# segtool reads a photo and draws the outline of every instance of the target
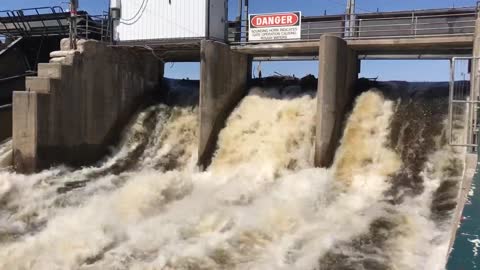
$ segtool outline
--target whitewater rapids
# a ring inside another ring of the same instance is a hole
[[[443,270],[448,246],[452,207],[436,207],[455,198],[463,167],[462,152],[448,146],[445,141],[446,117],[442,110],[443,99],[439,99],[426,107],[430,114],[420,109],[411,117],[404,116],[418,106],[414,100],[392,98],[374,89],[360,95],[346,124],[343,138],[331,169],[313,168],[314,119],[316,108],[315,92],[303,93],[254,88],[232,113],[219,137],[218,147],[211,166],[204,172],[196,171],[197,107],[153,106],[140,113],[127,130],[119,148],[98,166],[74,171],[67,168],[56,168],[31,176],[0,172],[0,270],[31,270],[176,269],[352,269]],[[422,156],[414,155],[426,146],[430,149]]]

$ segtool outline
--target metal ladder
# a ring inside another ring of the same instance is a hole
[[[473,69],[473,67],[479,67],[480,62],[480,58],[468,57],[453,57],[451,60],[450,74],[449,93],[448,133],[449,142],[450,146],[467,147],[469,152],[477,152],[478,140],[478,105],[480,102],[479,96],[480,88],[480,72],[479,68]]]

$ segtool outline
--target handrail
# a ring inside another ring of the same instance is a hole
[[[453,37],[461,35],[473,35],[475,31],[475,22],[477,18],[477,14],[471,8],[466,11],[462,10],[456,10],[455,14],[447,14],[448,10],[440,11],[444,14],[428,14],[428,11],[418,12],[413,12],[409,15],[399,16],[398,12],[391,16],[375,17],[379,14],[360,14],[354,19],[352,24],[346,25],[349,20],[345,17],[341,18],[332,16],[331,20],[313,20],[309,18],[302,23],[301,35],[301,40],[313,40],[318,39],[320,35],[327,34],[332,34],[347,39],[413,38],[426,37]],[[244,22],[241,26],[238,21],[229,24],[229,28],[228,39],[231,44],[249,44],[264,43],[259,41],[248,42],[248,28]],[[286,41],[275,41],[278,42],[288,42]]]
[[[17,10],[8,10],[0,11],[0,14],[5,14],[5,17],[0,17],[0,35],[15,37],[48,36],[52,35],[63,36],[68,36],[69,32],[68,27],[68,21],[70,18],[70,13],[66,12],[58,5],[53,7],[46,7],[32,8]],[[110,31],[111,26],[108,15],[90,15],[84,11],[80,11],[76,17],[78,26],[79,35],[85,38],[92,38],[104,41],[110,41],[111,34]]]
[[[88,39],[93,38],[103,41],[107,42],[111,41],[111,35],[110,30],[111,25],[108,14],[100,15],[90,15],[86,14],[84,15],[80,15],[76,18],[80,20],[77,24],[77,35],[82,38]]]
[[[27,8],[23,9],[7,10],[0,10],[0,13],[3,13],[15,11],[24,11],[37,10],[41,10],[46,9],[53,10],[54,13],[63,13],[65,12],[61,6],[41,6],[43,7]],[[59,9],[60,11],[61,12],[56,12],[56,9]]]
[[[318,39],[318,36],[326,33],[338,35],[346,39],[358,39],[381,38],[403,37],[454,36],[461,34],[473,34],[478,7],[467,7],[463,8],[405,11],[381,13],[359,13],[353,21],[348,20],[345,14],[322,16],[301,17],[304,21],[301,31],[303,40]],[[71,16],[59,6],[53,6],[0,11],[0,14],[6,14],[8,21],[0,19],[0,34],[11,36],[17,36],[68,35],[68,28],[62,18],[45,19],[42,15],[53,14],[62,14],[66,20]],[[94,38],[106,41],[112,41],[112,25],[108,14],[100,15],[90,15],[86,13],[82,13],[77,16],[78,36],[85,38]],[[228,41],[235,44],[248,43],[248,20],[228,22]],[[45,22],[57,20],[55,26]],[[40,17],[37,24],[34,16]],[[33,20],[27,20],[28,16],[32,16]],[[336,25],[322,25],[327,23]]]

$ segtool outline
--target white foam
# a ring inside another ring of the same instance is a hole
[[[85,188],[60,197],[56,193],[57,179],[52,189],[50,178],[64,170],[60,168],[29,177],[9,173],[0,174],[0,182],[10,183],[5,196],[13,215],[5,220],[0,219],[0,269],[33,269],[37,270],[150,269],[316,269],[321,258],[340,244],[349,242],[368,233],[372,222],[380,218],[391,215],[392,205],[386,202],[384,194],[390,187],[389,176],[400,168],[401,160],[387,145],[390,122],[394,112],[394,103],[373,92],[365,93],[357,99],[355,108],[347,123],[343,140],[332,169],[313,169],[313,144],[316,101],[313,95],[281,97],[278,92],[256,90],[248,95],[232,114],[219,138],[219,147],[211,167],[205,172],[198,172],[194,167],[197,136],[196,110],[181,109],[162,124],[155,127],[146,151],[135,170],[121,174],[101,176]],[[425,194],[396,207],[400,222],[399,230],[405,232],[388,243],[389,250],[378,251],[387,256],[394,256],[394,269],[443,269],[438,265],[425,265],[433,262],[429,248],[443,248],[443,241],[432,243],[432,239],[443,239],[443,234],[428,217],[428,202],[439,181],[426,187]],[[5,231],[28,230],[29,218],[49,222],[16,241],[1,241],[2,224],[7,225]],[[173,154],[178,164],[177,169],[165,172],[155,170],[155,164]],[[112,159],[118,160],[120,155],[128,155],[128,151],[120,149]],[[86,168],[73,174],[85,174],[99,168]],[[111,159],[103,164],[116,164]]]

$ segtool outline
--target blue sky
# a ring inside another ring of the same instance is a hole
[[[322,15],[326,9],[327,14],[344,13],[346,0],[250,0],[250,9],[252,13],[272,12],[298,10],[302,11],[304,15]],[[476,0],[357,0],[357,12],[376,11],[378,7],[379,11],[405,10],[433,8],[472,6],[476,5]],[[47,6],[57,5],[67,7],[68,0],[1,0],[0,10],[28,8],[28,7]],[[109,0],[79,0],[81,9],[87,10],[91,13],[99,14],[108,8]],[[237,0],[229,0],[229,13],[231,18],[237,15]],[[185,1],[183,0],[173,0],[176,1]]]
[[[369,77],[378,77],[382,80],[440,81],[448,79],[448,61],[418,61],[414,60],[408,61],[376,61],[362,61],[362,76]],[[305,15],[315,15],[344,13],[346,0],[250,0],[250,13],[292,11],[301,11]],[[477,0],[357,0],[357,12],[379,11],[407,10],[437,8],[475,6]],[[277,72],[283,74],[295,75],[299,77],[310,73],[316,75],[318,70],[318,63],[314,61],[307,61],[303,62],[266,62],[262,64],[262,71],[265,76]],[[1,0],[0,10],[45,6],[59,5],[66,8],[68,0]],[[167,63],[165,71],[169,77],[198,79],[199,64],[195,63],[177,64],[172,65]],[[99,14],[103,11],[108,9],[109,0],[79,0],[81,9],[86,10],[92,14]],[[237,0],[229,0],[229,17],[234,18],[237,13]],[[172,0],[176,2],[185,0]]]

